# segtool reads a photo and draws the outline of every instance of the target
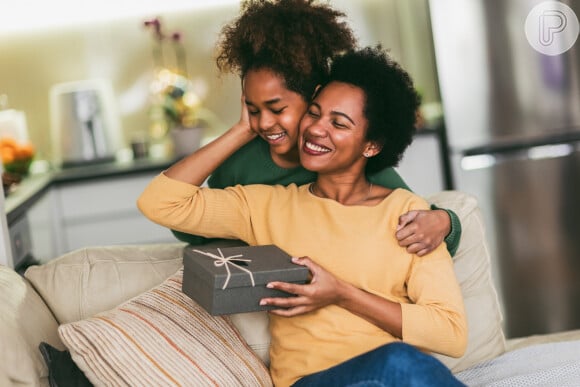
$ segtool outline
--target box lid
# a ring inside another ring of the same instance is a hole
[[[305,267],[292,263],[290,255],[274,245],[265,245],[263,246],[246,246],[219,248],[205,248],[201,246],[187,246],[184,250],[184,267],[186,271],[196,273],[198,277],[202,278],[215,288],[225,289],[265,284],[272,281],[295,282],[306,282],[310,271]]]

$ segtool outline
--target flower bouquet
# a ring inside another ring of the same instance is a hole
[[[187,74],[186,57],[181,35],[178,31],[167,35],[163,32],[160,18],[144,21],[144,26],[152,31],[154,45],[153,50],[153,57],[155,65],[155,76],[150,86],[152,102],[150,112],[151,123],[150,134],[154,139],[162,138],[173,130],[182,130],[188,128],[196,128],[199,124],[198,114],[201,104],[199,97],[193,92],[191,82]],[[174,60],[168,62],[165,50],[168,42],[172,48]]]

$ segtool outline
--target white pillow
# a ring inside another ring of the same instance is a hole
[[[39,266],[32,266],[27,269],[25,276],[41,296],[53,312],[60,324],[83,319],[102,311],[108,310],[129,299],[161,283],[181,267],[184,243],[174,244],[106,246],[79,249]]]

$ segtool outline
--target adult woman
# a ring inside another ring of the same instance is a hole
[[[316,86],[324,82],[327,75],[329,58],[355,46],[354,34],[342,20],[344,14],[329,7],[305,0],[288,0],[268,1],[259,0],[244,2],[241,15],[223,28],[220,40],[217,62],[221,72],[237,72],[243,79],[242,119],[220,138],[221,145],[215,148],[210,170],[209,187],[222,188],[239,184],[304,184],[315,180],[316,175],[300,166],[297,143],[298,124],[305,112]],[[412,253],[426,254],[445,240],[452,255],[458,247],[462,227],[454,213],[436,209],[432,211],[415,211],[404,215],[396,235],[402,245]],[[393,168],[386,168],[368,176],[374,184],[392,188],[409,188]],[[203,244],[203,238],[174,231],[178,239],[193,244]]]
[[[270,353],[272,378],[277,386],[298,385],[332,385],[338,381],[345,385],[381,380],[384,385],[404,384],[410,380],[392,380],[392,361],[397,361],[398,356],[389,356],[389,344],[401,340],[424,350],[459,356],[465,351],[467,330],[460,289],[455,278],[451,257],[442,245],[420,259],[401,248],[393,236],[385,236],[382,230],[395,226],[401,213],[429,207],[425,201],[405,190],[372,185],[364,172],[395,165],[411,141],[414,127],[414,115],[418,99],[408,75],[379,49],[366,49],[335,58],[328,83],[317,94],[300,126],[299,145],[300,160],[307,169],[317,173],[316,181],[312,184],[283,186],[249,185],[221,189],[199,188],[205,178],[203,167],[211,156],[211,146],[201,149],[155,178],[139,199],[139,208],[150,219],[165,226],[210,237],[238,238],[252,245],[274,243],[294,256],[310,256],[293,259],[298,264],[307,266],[312,274],[312,281],[305,286],[274,282],[267,285],[298,295],[287,299],[263,299],[260,303],[281,307],[271,312],[270,327],[272,338]],[[458,385],[457,381],[441,363],[409,346],[403,351],[412,353],[413,368],[396,375],[434,385]]]

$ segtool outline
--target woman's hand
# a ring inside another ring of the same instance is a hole
[[[442,243],[451,230],[451,221],[447,212],[443,210],[414,210],[406,213],[399,217],[399,224],[395,235],[399,242],[399,246],[406,247],[407,252],[421,256],[429,253]]]
[[[281,298],[265,298],[261,300],[260,305],[267,305],[279,307],[285,309],[279,309],[271,310],[270,313],[287,317],[294,316],[310,312],[329,305],[338,303],[340,299],[340,291],[343,287],[343,282],[337,278],[307,257],[292,258],[294,263],[307,267],[310,271],[312,276],[310,284],[301,285],[282,282],[271,282],[267,284],[267,287],[284,291],[296,295],[295,297]]]

